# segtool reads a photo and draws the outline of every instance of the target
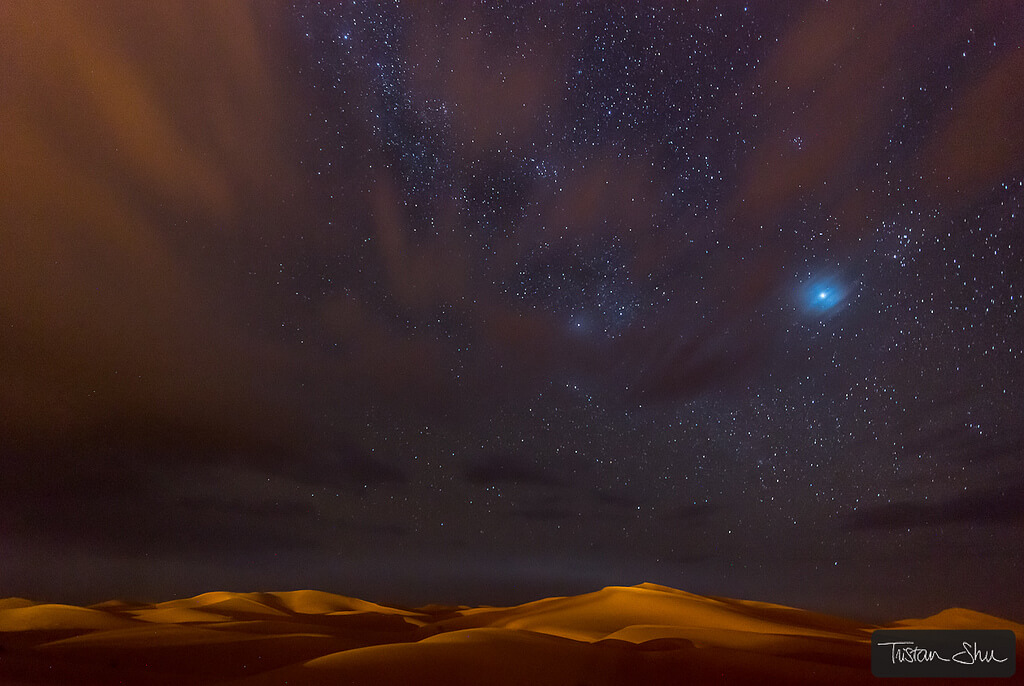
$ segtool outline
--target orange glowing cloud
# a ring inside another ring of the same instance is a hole
[[[250,212],[293,187],[283,135],[289,117],[280,70],[270,60],[278,37],[266,35],[260,15],[270,7],[246,2],[189,7],[169,3],[71,2],[55,5],[16,1],[0,5],[1,125],[5,149],[0,161],[0,315],[9,329],[0,345],[0,428],[9,435],[89,431],[114,422],[130,434],[142,420],[138,413],[169,418],[167,431],[216,423],[226,415],[251,416],[252,370],[244,360],[251,354],[221,309],[227,289],[217,273],[196,269],[196,254],[241,233]]]
[[[974,200],[999,180],[1024,170],[1024,82],[1024,52],[1018,50],[1004,55],[970,88],[953,104],[951,113],[932,140],[922,156],[921,167],[922,175],[928,178],[939,202],[957,205]]]

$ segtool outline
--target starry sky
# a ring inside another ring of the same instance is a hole
[[[316,588],[388,602],[509,603],[648,580],[699,593],[759,599],[877,620],[930,613],[955,605],[1023,619],[1024,353],[1024,8],[1011,0],[713,2],[240,2],[199,5],[111,0],[44,5],[17,0],[0,8],[0,130],[5,131],[0,176],[0,593],[71,603],[125,597],[156,600],[208,591]]]

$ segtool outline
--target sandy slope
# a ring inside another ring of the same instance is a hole
[[[889,626],[919,629],[1007,629],[1015,632],[1019,641],[1024,637],[1024,625],[990,615],[962,608],[950,608],[927,618],[919,619],[908,619],[894,622]]]
[[[90,631],[119,628],[132,625],[131,620],[99,610],[58,604],[39,604],[0,610],[0,631],[7,632],[47,631],[60,630],[77,630]]]
[[[231,684],[235,686],[268,686],[272,684],[710,684],[714,683],[837,684],[877,683],[869,669],[870,625],[769,603],[706,597],[651,584],[610,588],[577,596],[544,599],[513,607],[427,607],[416,610],[400,609],[335,594],[309,590],[273,593],[213,593],[151,605],[109,602],[87,608],[35,603],[22,599],[0,600],[0,684]],[[903,620],[887,626],[920,628],[1010,628],[1018,633],[1018,653],[1022,652],[1024,625],[964,609],[951,609],[928,618]],[[998,683],[1022,683],[1021,675]]]

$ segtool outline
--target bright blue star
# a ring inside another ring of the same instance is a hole
[[[819,315],[824,315],[834,310],[844,302],[849,294],[850,287],[839,278],[833,275],[821,275],[808,282],[800,289],[801,293],[800,299],[802,308],[809,313]]]

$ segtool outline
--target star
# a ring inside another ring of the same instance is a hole
[[[848,279],[836,274],[822,274],[812,279],[800,289],[800,308],[806,313],[819,316],[833,312],[847,300],[851,290]]]

